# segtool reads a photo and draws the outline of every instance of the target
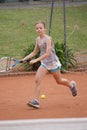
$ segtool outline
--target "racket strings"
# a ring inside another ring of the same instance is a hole
[[[10,58],[9,67],[9,69],[11,69],[17,66],[21,63],[23,63],[19,60],[15,60],[17,59]]]
[[[16,62],[13,58],[10,58],[9,61],[9,70],[13,68],[15,66]]]

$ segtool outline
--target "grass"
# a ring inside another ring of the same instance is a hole
[[[47,31],[48,33],[49,26],[50,12],[50,8],[43,7],[39,8],[38,8],[32,7],[34,8],[26,9],[1,9],[0,12],[0,57],[7,56],[16,57],[14,58],[19,58],[23,57],[24,49],[26,49],[27,48],[29,44],[35,43],[36,36],[35,28],[34,26],[36,21],[41,20],[45,21],[47,26]],[[69,36],[71,32],[75,32],[67,39],[67,45],[72,48],[75,52],[80,51],[78,52],[82,51],[87,52],[87,25],[86,27],[87,21],[87,6],[81,6],[77,7],[67,7],[66,10],[66,27],[67,35],[66,33],[67,38]],[[64,38],[63,29],[63,9],[60,7],[56,7],[54,8],[53,17],[51,31],[51,36],[53,37],[54,41],[55,42],[59,41],[61,44],[63,41],[63,36]],[[75,26],[75,31],[74,29]]]

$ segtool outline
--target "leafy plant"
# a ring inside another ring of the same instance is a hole
[[[64,44],[59,44],[57,41],[55,44],[55,49],[57,56],[58,56],[60,61],[62,65],[62,70],[67,70],[67,69],[76,67],[76,60],[72,51],[72,49],[70,49],[67,45],[66,48],[66,56],[65,53]]]
[[[25,64],[25,69],[27,70],[31,70],[36,71],[40,65],[40,62],[38,62],[32,65],[28,65],[30,64],[28,63]],[[26,50],[24,50],[24,57],[31,53],[33,50],[35,46],[34,44],[30,44]],[[39,57],[39,50],[37,54],[35,57],[32,58],[36,58]]]
[[[72,51],[73,50],[68,47],[69,46],[66,47],[67,57],[65,57],[65,53],[64,46],[63,44],[59,44],[57,41],[55,44],[55,49],[56,53],[59,58],[60,61],[62,65],[62,70],[67,70],[67,69],[76,67],[76,60]],[[27,62],[25,65],[26,70],[31,70],[36,71],[40,65],[40,62],[38,62],[32,65],[29,65]],[[24,57],[29,54],[33,51],[35,45],[34,44],[30,44],[26,50],[24,50]],[[36,56],[34,58],[40,57],[39,56],[39,51]]]

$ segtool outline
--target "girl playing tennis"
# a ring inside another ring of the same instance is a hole
[[[23,61],[25,61],[33,57],[37,54],[39,48],[40,50],[40,56],[37,58],[30,61],[30,64],[33,64],[39,61],[41,62],[41,64],[37,71],[35,79],[35,93],[34,98],[33,100],[28,102],[27,105],[31,107],[38,108],[40,107],[39,104],[40,87],[41,82],[43,78],[44,78],[48,71],[52,74],[57,83],[58,84],[66,86],[71,90],[73,96],[76,96],[77,94],[76,85],[75,81],[73,81],[69,82],[68,80],[61,77],[60,68],[61,70],[61,64],[55,52],[54,45],[54,44],[51,37],[45,34],[46,30],[45,23],[41,21],[40,21],[35,24],[35,28],[38,35],[39,35],[36,40],[36,44],[34,49],[33,52],[32,52],[23,59]]]

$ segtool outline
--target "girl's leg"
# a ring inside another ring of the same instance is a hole
[[[41,82],[47,73],[49,71],[47,69],[41,66],[40,66],[38,70],[37,71],[35,78],[35,92],[34,96],[35,94],[34,99],[39,99],[40,91],[40,86]]]
[[[52,74],[58,84],[64,85],[70,88],[71,88],[71,86],[70,82],[66,79],[61,77],[61,74],[59,69],[58,71],[57,71],[53,73]]]
[[[52,72],[53,76],[58,84],[64,85],[70,88],[71,91],[73,96],[76,96],[77,94],[76,84],[75,81],[71,81],[70,83],[67,79],[61,77],[61,74],[59,70],[57,71],[53,73]]]
[[[40,93],[40,84],[45,75],[47,74],[48,70],[45,68],[41,66],[40,66],[36,74],[35,81],[35,88],[34,99],[33,100],[28,102],[27,105],[31,107],[33,107],[37,109],[39,108],[39,101],[38,101]]]

